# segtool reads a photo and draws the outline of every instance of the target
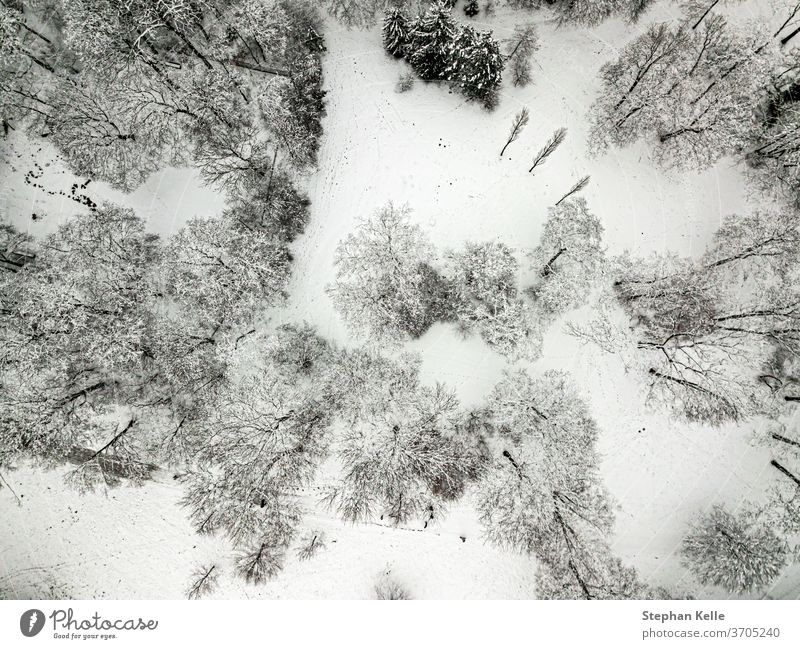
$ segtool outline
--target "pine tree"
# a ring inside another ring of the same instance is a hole
[[[409,49],[410,53],[410,62],[422,79],[431,80],[447,78],[446,73],[451,63],[452,47],[453,40],[456,35],[456,25],[451,15],[451,9],[443,1],[431,5],[426,14],[418,19],[411,33]]]
[[[400,58],[405,55],[410,33],[410,26],[409,21],[405,14],[399,9],[395,8],[387,12],[383,25],[382,31],[384,48],[390,55]]]
[[[458,85],[462,77],[467,74],[468,55],[468,51],[472,49],[476,43],[478,38],[478,33],[472,26],[466,25],[460,25],[450,45],[450,49],[449,64],[443,76]]]
[[[494,102],[497,87],[501,81],[504,62],[499,43],[492,38],[491,32],[476,33],[470,27],[464,27],[453,45],[453,58],[455,62],[452,67],[454,74],[451,78],[458,84],[462,92],[470,99],[478,99],[488,106]]]
[[[465,15],[471,18],[477,15],[480,11],[478,0],[468,0],[464,6],[464,11]]]

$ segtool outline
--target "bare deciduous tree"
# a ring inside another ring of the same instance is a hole
[[[561,145],[566,137],[567,129],[563,127],[556,130],[551,137],[537,154],[535,157],[529,170],[531,174],[536,167],[544,163],[549,156]]]
[[[529,122],[529,110],[524,106],[514,117],[508,137],[500,153],[501,158],[510,144],[517,140],[522,131]]]
[[[186,595],[188,599],[199,599],[211,593],[216,586],[220,572],[218,568],[214,563],[210,565],[201,565],[196,568],[192,575],[192,582],[187,591]]]

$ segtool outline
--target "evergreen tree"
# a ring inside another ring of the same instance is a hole
[[[452,78],[459,86],[462,92],[470,99],[478,99],[488,106],[492,104],[496,96],[496,90],[502,78],[504,62],[499,43],[492,38],[491,32],[485,32],[477,33],[469,27],[464,27],[453,45],[453,58],[454,62],[451,67],[453,74]]]
[[[451,10],[445,2],[438,2],[433,4],[423,16],[419,18],[411,32],[409,49],[410,53],[410,62],[421,78],[428,80],[443,79],[447,78],[446,74],[451,62],[453,40],[456,34],[456,25],[451,15]]]
[[[477,0],[468,0],[464,6],[464,12],[468,17],[472,17],[477,16],[480,10],[479,5]]]
[[[455,84],[458,84],[461,78],[467,74],[468,60],[469,62],[468,51],[472,49],[476,43],[478,38],[478,33],[474,28],[468,25],[459,25],[458,29],[450,45],[450,51],[449,64],[445,72],[444,76]]]
[[[384,48],[391,55],[399,58],[404,56],[408,42],[410,31],[410,26],[409,21],[405,14],[399,9],[395,8],[387,12],[383,25],[382,31]]]

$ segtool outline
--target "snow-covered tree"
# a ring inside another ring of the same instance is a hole
[[[126,66],[133,60],[149,65],[162,66],[175,65],[179,61],[196,61],[209,69],[213,68],[212,54],[200,44],[205,40],[203,29],[205,14],[211,7],[201,0],[142,0],[121,5],[113,0],[59,0],[59,10],[64,19],[66,42],[90,66],[100,68],[118,68]]]
[[[51,64],[25,39],[32,34],[26,31],[25,16],[17,9],[4,3],[0,7],[0,119],[2,123],[4,136],[12,127],[12,123],[24,118],[31,113],[47,114],[44,110],[39,97],[40,88],[32,70],[49,75],[55,75],[55,71]]]
[[[545,0],[506,0],[509,6],[515,9],[521,9],[525,10],[540,9],[544,1]]]
[[[382,31],[383,42],[385,50],[394,57],[401,57],[405,56],[411,28],[409,19],[401,9],[397,8],[389,10],[386,14],[383,24]]]
[[[517,288],[516,276],[518,271],[518,263],[512,250],[503,243],[489,242],[483,244],[467,243],[462,251],[454,252],[449,255],[449,259],[455,284],[464,298],[489,305],[503,296],[516,296]]]
[[[318,57],[309,54],[296,64],[296,69],[289,78],[277,78],[267,85],[258,100],[261,112],[270,129],[294,166],[303,170],[316,164],[316,155],[322,131],[320,120],[325,115],[324,98],[325,92],[321,89],[322,69]]]
[[[747,152],[747,160],[753,169],[754,174],[762,187],[772,190],[777,190],[791,200],[795,200],[800,188],[800,176],[797,171],[800,158],[800,149],[796,145],[798,140],[797,135],[800,130],[800,112],[792,102],[786,106],[782,106],[777,117],[766,124],[757,132],[755,143]]]
[[[448,257],[448,272],[452,282],[459,328],[467,332],[476,329],[487,343],[498,352],[512,358],[534,358],[539,355],[541,344],[541,327],[534,311],[519,297],[516,277],[518,270],[518,263],[511,249],[503,244],[491,242],[482,244],[467,243],[463,250],[450,253]]]
[[[311,482],[319,459],[324,457],[328,445],[327,434],[330,417],[325,407],[307,394],[303,387],[291,384],[274,375],[268,367],[260,372],[250,374],[224,391],[208,416],[194,423],[188,439],[194,451],[194,466],[184,478],[187,488],[185,503],[198,530],[203,532],[224,531],[238,547],[259,549],[264,544],[274,553],[285,550],[293,537],[302,512],[296,493]]]
[[[571,22],[588,25],[596,25],[622,9],[625,4],[625,0],[562,0],[556,3],[556,10],[558,17],[559,23],[569,23]]]
[[[12,226],[7,224],[0,224],[0,271],[16,273],[20,271],[24,266],[35,258],[34,240],[28,233],[21,232]]]
[[[458,404],[454,395],[439,384],[435,389],[416,386],[384,396],[385,407],[349,422],[338,444],[337,452],[343,466],[343,478],[329,495],[328,500],[346,520],[359,521],[381,516],[397,524],[439,509],[442,503],[460,496],[468,482],[478,471],[477,459],[473,451],[458,437],[454,426]]]
[[[262,232],[278,240],[288,242],[292,241],[303,232],[309,220],[309,212],[310,202],[308,196],[295,186],[291,174],[276,163],[274,168],[269,171],[265,182],[257,181],[229,201],[230,207],[226,209],[223,217],[238,224],[241,229]]]
[[[652,588],[640,580],[633,569],[625,566],[611,553],[607,539],[613,519],[610,499],[600,481],[596,448],[597,427],[565,373],[551,370],[535,379],[523,371],[508,373],[493,391],[479,424],[492,455],[491,463],[478,484],[478,513],[488,539],[494,543],[533,555],[538,559],[537,590],[541,599],[599,599],[664,598],[664,591]]]
[[[590,176],[587,175],[582,177],[571,186],[554,204],[557,208],[564,201],[577,194],[587,187],[590,181]]]
[[[289,381],[296,383],[305,379],[317,382],[324,377],[330,365],[334,362],[335,350],[325,339],[320,336],[312,326],[305,323],[301,325],[285,324],[278,327],[266,345],[267,357],[274,368]]]
[[[375,23],[377,13],[386,6],[386,0],[325,0],[329,14],[334,17],[348,27],[369,27]]]
[[[495,302],[491,310],[486,310],[478,306],[473,316],[476,320],[476,325],[481,336],[490,347],[502,355],[514,361],[522,359],[533,360],[541,355],[546,319],[536,307],[530,305],[520,298],[513,298],[502,295]],[[460,320],[459,326],[469,325],[469,321]]]
[[[439,1],[432,4],[426,12],[412,23],[407,58],[422,79],[430,80],[443,79],[447,78],[446,73],[452,62],[453,50],[453,42],[458,32],[456,24],[451,15],[451,9],[446,2]]]
[[[681,551],[683,560],[702,584],[722,587],[735,595],[759,590],[775,580],[788,562],[788,545],[772,530],[761,523],[748,512],[736,515],[719,505],[715,505],[711,510],[698,517],[682,542]]]
[[[34,258],[17,272],[0,274],[3,308],[0,312],[0,355],[3,359],[2,382],[2,442],[3,454],[20,453],[56,461],[63,460],[75,446],[99,448],[116,437],[114,419],[104,419],[124,397],[123,378],[139,373],[152,301],[145,275],[159,257],[155,237],[146,233],[142,222],[131,211],[108,204],[95,210],[70,218],[39,245]]]
[[[541,306],[550,313],[559,313],[579,305],[587,297],[602,270],[604,259],[604,250],[602,242],[603,227],[598,218],[590,212],[584,198],[568,200],[549,210],[539,245],[531,253],[532,267],[538,274],[537,280],[529,290]]]
[[[329,366],[330,371],[326,379],[326,401],[335,404],[340,417],[346,421],[355,421],[372,418],[388,408],[388,404],[392,394],[413,391],[419,386],[419,375],[420,361],[417,356],[402,352],[397,358],[389,359],[371,348],[358,347],[351,349],[342,349],[337,352]]]
[[[187,161],[182,149],[181,136],[174,112],[152,103],[141,103],[125,84],[136,84],[138,79],[122,74],[113,86],[104,83],[102,79],[92,76],[85,78],[63,78],[50,84],[42,105],[44,115],[35,121],[34,133],[47,137],[61,153],[71,170],[77,175],[103,180],[122,191],[131,191],[143,183],[150,174],[169,164],[179,165]]]
[[[531,82],[531,58],[539,47],[539,41],[535,23],[523,23],[515,25],[513,35],[505,41],[506,46],[505,63],[511,63],[512,79],[515,86],[524,86]]]
[[[556,13],[560,24],[576,23],[589,26],[595,25],[615,15],[622,14],[627,21],[635,23],[654,0],[548,0],[549,4],[555,4]]]
[[[304,534],[299,541],[299,546],[296,553],[297,558],[302,561],[308,560],[312,558],[321,550],[325,548],[326,544],[326,537],[324,532],[317,529],[313,529]]]
[[[289,272],[289,258],[285,243],[265,232],[238,227],[236,223],[224,218],[194,218],[170,240],[163,254],[161,271],[167,293],[195,314],[201,322],[215,325],[224,322],[229,325],[249,316],[259,307],[279,302],[284,297],[284,288]]]
[[[653,587],[641,580],[635,569],[625,565],[616,557],[603,539],[594,537],[588,543],[580,539],[580,545],[564,547],[565,552],[560,561],[553,563],[542,563],[539,567],[536,577],[537,594],[539,599],[578,600],[583,599],[617,600],[644,599],[674,599],[665,589]]]
[[[599,482],[595,444],[598,429],[565,373],[550,371],[535,379],[522,370],[505,375],[489,397],[489,443],[493,451],[493,466],[488,470],[480,487],[478,511],[487,536],[493,542],[555,561],[562,545],[569,544],[572,533],[570,527],[581,529],[588,523],[592,529],[607,530],[612,520],[608,500]]]
[[[212,41],[213,51],[243,67],[248,67],[257,72],[286,76],[290,73],[285,54],[294,26],[293,17],[285,0],[228,0],[213,8],[215,20],[205,28]]]
[[[731,26],[719,15],[711,14],[695,30],[683,25],[655,24],[623,49],[617,61],[604,65],[601,71],[603,90],[594,107],[593,139],[599,148],[611,144],[622,146],[654,132],[659,137],[655,156],[670,164],[705,166],[730,153],[742,151],[748,140],[757,98],[769,75],[773,51],[768,37],[758,32],[748,33]]]
[[[712,244],[700,260],[679,259],[673,256],[660,256],[620,265],[615,288],[619,301],[632,318],[637,337],[636,346],[647,363],[641,367],[648,374],[651,396],[670,405],[689,419],[717,424],[730,420],[739,420],[769,407],[763,391],[776,389],[783,379],[764,369],[773,364],[775,353],[790,358],[797,355],[800,341],[796,334],[800,303],[796,287],[798,255],[797,227],[791,209],[759,210],[748,217],[732,216],[725,219]]]
[[[650,365],[642,368],[648,375],[649,399],[667,405],[689,420],[718,424],[730,420],[739,420],[753,411],[752,382],[746,370],[733,371],[730,354],[735,351],[739,357],[744,350],[724,334],[718,339],[710,335],[720,299],[720,286],[715,279],[693,269],[690,263],[670,257],[660,257],[632,265],[617,282],[616,289],[623,306],[631,314],[640,333],[637,347]]]
[[[452,47],[451,64],[447,72],[447,77],[460,88],[461,92],[469,98],[479,100],[487,106],[492,106],[496,99],[496,91],[501,81],[504,62],[499,43],[492,38],[491,32],[475,32],[470,26],[463,26],[454,41]]]
[[[430,264],[435,257],[435,251],[420,228],[411,222],[409,209],[405,207],[397,208],[390,203],[368,219],[361,221],[356,232],[350,235],[339,244],[335,257],[336,281],[327,288],[335,306],[350,327],[361,334],[369,333],[387,339],[419,336],[436,320],[446,316],[448,311],[446,286],[437,272]]]
[[[270,537],[255,544],[248,549],[238,554],[236,562],[236,572],[249,583],[260,584],[275,576],[281,571],[285,557],[285,548],[283,543],[277,542]]]
[[[705,266],[712,271],[723,268],[741,278],[742,274],[757,274],[761,276],[772,274],[783,277],[795,267],[800,259],[800,230],[797,221],[797,214],[792,208],[781,206],[758,209],[746,215],[735,214],[726,216],[716,232],[711,246],[704,256]]]
[[[474,17],[480,13],[480,8],[478,0],[467,0],[464,5],[463,10],[466,16],[470,17],[470,18]]]

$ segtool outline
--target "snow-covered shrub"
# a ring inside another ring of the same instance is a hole
[[[379,600],[408,600],[412,599],[410,591],[396,578],[392,576],[390,570],[388,570],[377,578],[374,588],[375,598]]]
[[[399,93],[403,93],[408,91],[412,89],[414,85],[415,81],[415,76],[413,72],[408,72],[404,73],[401,73],[396,84],[396,91]]]

